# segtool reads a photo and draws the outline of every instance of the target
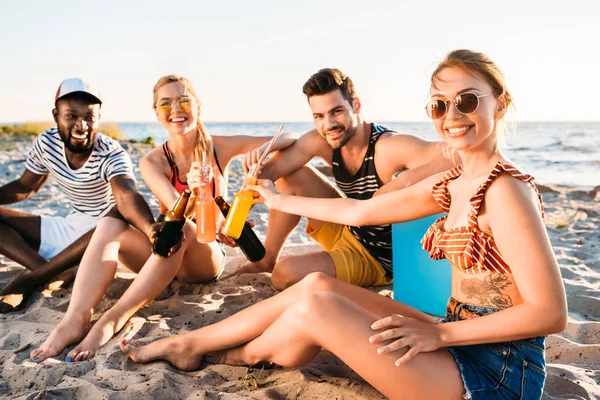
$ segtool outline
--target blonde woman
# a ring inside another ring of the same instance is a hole
[[[278,194],[268,180],[252,187],[269,207],[319,220],[358,226],[406,221],[444,211],[448,214],[433,224],[421,242],[433,259],[447,258],[453,265],[452,296],[448,303],[446,318],[439,323],[434,318],[393,300],[321,274],[313,274],[278,295],[254,305],[218,323],[184,334],[160,340],[144,346],[134,341],[123,343],[120,348],[138,363],[164,358],[183,370],[197,369],[204,355],[210,354],[220,362],[235,365],[270,361],[286,367],[299,367],[308,363],[324,348],[334,353],[389,399],[537,399],[541,398],[545,377],[545,336],[563,330],[567,320],[566,298],[558,266],[543,223],[543,207],[532,177],[520,171],[499,149],[500,126],[512,99],[499,69],[486,55],[466,50],[458,50],[449,54],[433,73],[427,110],[441,138],[461,156],[463,165],[402,190],[381,195],[368,200],[307,198]]]
[[[190,218],[183,227],[185,238],[178,249],[174,248],[168,258],[161,258],[151,253],[151,248],[157,225],[142,233],[121,219],[106,217],[101,220],[84,255],[74,285],[71,300],[65,316],[43,344],[29,355],[35,363],[60,354],[64,348],[83,339],[64,359],[68,362],[87,360],[93,357],[97,349],[109,341],[125,324],[134,313],[157,296],[175,278],[185,282],[196,283],[207,282],[218,277],[224,265],[224,252],[216,241],[205,244],[195,241],[195,225]],[[214,195],[225,195],[227,184],[226,178],[228,166],[234,156],[245,154],[244,169],[255,162],[270,137],[243,136],[210,136],[200,119],[200,101],[190,82],[184,77],[169,75],[159,79],[154,88],[153,106],[158,120],[168,132],[169,140],[146,155],[140,162],[140,171],[144,180],[159,201],[161,213],[172,208],[180,194],[187,187],[193,190],[200,186],[200,166],[198,161],[203,151],[207,153],[207,163],[212,171],[210,184]],[[93,311],[112,282],[119,263],[138,274],[133,282],[117,302],[89,329]],[[293,134],[283,134],[273,146],[272,151],[286,148],[295,141]],[[193,218],[193,207],[189,207],[188,217]]]

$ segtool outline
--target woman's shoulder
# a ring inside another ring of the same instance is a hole
[[[163,145],[156,147],[149,152],[141,158],[140,163],[140,169],[153,168],[159,167],[162,170],[170,170],[169,164],[163,150]]]
[[[530,208],[531,205],[543,212],[542,200],[533,182],[533,177],[511,163],[499,163],[496,168],[498,171],[486,186],[485,195],[485,201],[488,205],[488,210],[502,210],[508,212],[526,208]]]

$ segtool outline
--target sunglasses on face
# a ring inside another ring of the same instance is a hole
[[[193,103],[193,99],[189,97],[181,97],[174,101],[166,99],[161,100],[157,103],[156,107],[160,113],[165,114],[169,114],[174,109],[175,105],[182,111],[187,113],[191,112],[192,107]]]
[[[444,100],[438,99],[431,100],[425,107],[428,116],[434,120],[443,118],[448,113],[448,102],[452,101],[457,111],[463,114],[470,114],[476,112],[480,103],[479,98],[488,96],[492,94],[478,95],[474,93],[466,92],[468,93],[462,93],[458,95],[453,99]]]

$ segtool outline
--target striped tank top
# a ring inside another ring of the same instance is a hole
[[[480,230],[478,226],[478,214],[483,201],[486,190],[496,177],[502,173],[508,173],[513,177],[530,184],[537,194],[543,219],[544,213],[542,198],[535,185],[533,177],[521,172],[509,164],[499,161],[486,179],[470,199],[471,207],[468,216],[467,226],[463,226],[444,231],[443,227],[447,216],[440,217],[427,231],[421,242],[424,248],[432,259],[437,260],[446,258],[452,265],[464,273],[477,273],[488,271],[505,274],[510,273],[510,268],[499,251],[492,236]],[[451,170],[437,183],[433,187],[433,196],[444,212],[449,213],[451,199],[447,186],[449,181],[456,179],[462,174],[462,166],[458,166]]]
[[[334,149],[332,163],[332,172],[337,185],[348,198],[363,200],[372,198],[373,194],[383,185],[377,174],[374,161],[375,151],[375,145],[381,134],[391,131],[378,124],[371,123],[371,135],[367,151],[361,166],[355,175],[350,176],[344,164],[340,149]],[[392,247],[391,224],[374,226],[348,227],[350,231],[361,243],[374,258],[378,260],[389,276],[392,276]]]

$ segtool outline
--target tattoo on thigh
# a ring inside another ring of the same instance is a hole
[[[513,306],[511,297],[501,292],[511,284],[512,284],[507,275],[498,273],[491,273],[482,280],[480,279],[464,279],[461,283],[461,292],[465,294],[469,299],[476,298],[483,305],[503,308]]]

